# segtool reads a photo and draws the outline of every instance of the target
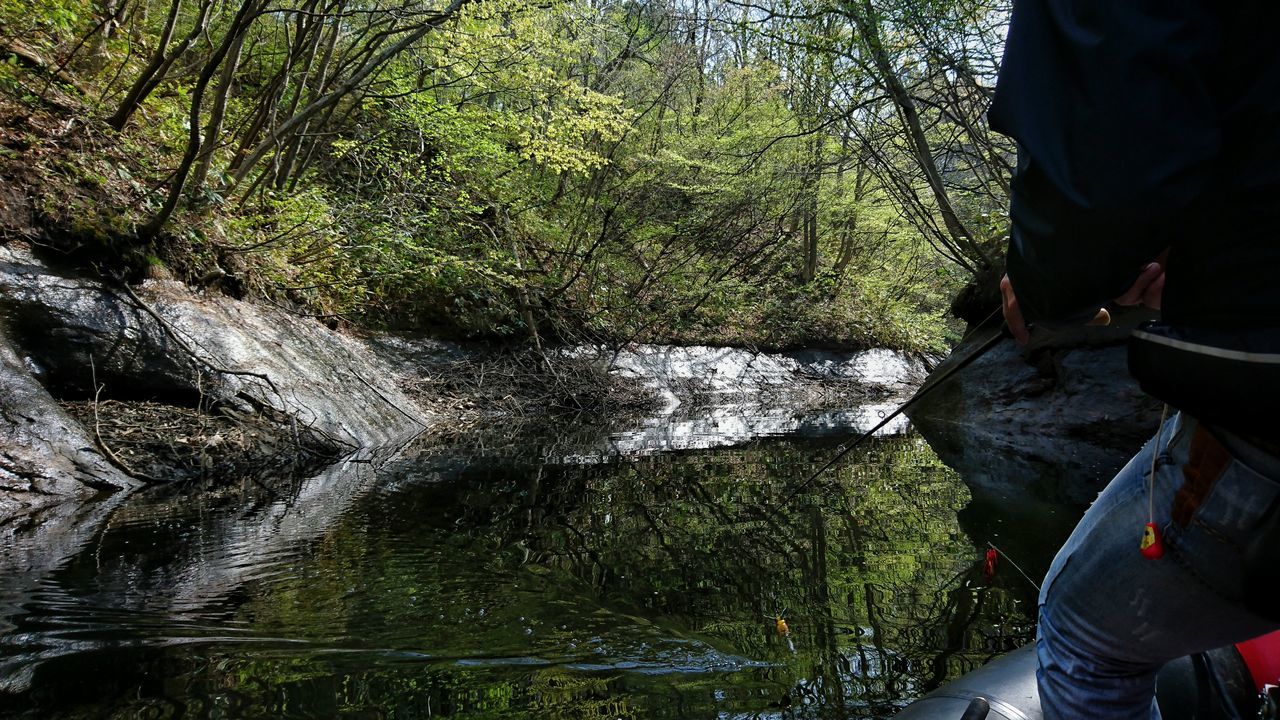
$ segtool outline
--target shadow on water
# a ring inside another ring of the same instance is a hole
[[[97,537],[39,581],[3,599],[12,612],[0,636],[0,715],[26,717],[887,717],[911,699],[1031,639],[1035,590],[1009,567],[985,579],[980,560],[990,540],[1038,577],[1075,516],[1046,501],[1042,507],[972,506],[969,488],[912,432],[874,439],[793,500],[790,490],[834,450],[839,437],[783,437],[680,452],[617,454],[620,436],[579,428],[578,435],[470,437],[455,445],[410,448],[388,461],[356,460],[300,487],[270,493],[252,488],[213,496],[164,489],[132,500],[112,514]]]

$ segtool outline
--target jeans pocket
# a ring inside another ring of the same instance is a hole
[[[1230,601],[1241,602],[1245,599],[1246,549],[1271,526],[1280,490],[1280,485],[1237,461],[1229,460],[1191,513],[1175,510],[1165,529],[1166,542],[1175,560],[1216,593]]]

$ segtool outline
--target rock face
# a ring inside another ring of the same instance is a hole
[[[137,485],[97,454],[93,440],[57,406],[55,398],[92,398],[99,384],[104,398],[161,400],[192,406],[201,397],[290,417],[340,445],[353,449],[380,445],[417,432],[428,425],[430,416],[399,390],[392,367],[358,340],[281,311],[217,296],[201,296],[172,281],[149,281],[134,291],[56,272],[19,244],[0,245],[0,481],[0,516],[107,489],[124,489]]]
[[[0,328],[0,518],[45,510],[69,498],[86,498],[100,491],[132,488],[138,484],[106,462],[94,449],[95,444],[80,425],[60,408],[8,342]]]
[[[197,295],[178,282],[149,280],[136,290],[118,290],[97,282],[62,276],[17,247],[0,247],[0,313],[41,382],[60,396],[92,397],[94,376],[104,387],[104,396],[194,400],[202,395],[220,400],[238,400],[285,413],[341,442],[356,447],[380,444],[426,426],[428,416],[395,386],[393,370],[360,341],[285,312],[215,295]]]
[[[1160,403],[1142,393],[1127,371],[1123,329],[1094,334],[1081,344],[1079,338],[1063,340],[1071,346],[1043,347],[1026,356],[1016,342],[1006,339],[923,398],[908,414],[944,461],[963,472],[967,480],[981,489],[1016,497],[1027,495],[1077,501],[1089,500],[1154,432],[1160,417]],[[934,373],[936,379],[981,343],[982,337],[958,347]]]
[[[907,395],[924,381],[927,374],[924,363],[891,350],[877,349],[854,352],[803,351],[784,353],[761,353],[739,348],[692,346],[639,345],[620,352],[611,359],[611,372],[639,379],[664,399],[668,413],[682,403],[691,383],[699,385],[702,392],[716,401],[748,400],[758,402],[761,397],[795,390],[805,380],[848,381],[876,395]]]
[[[785,435],[824,436],[871,430],[915,390],[928,374],[923,361],[885,348],[854,352],[808,351],[765,353],[738,348],[691,346],[636,345],[606,357],[613,373],[637,380],[658,395],[664,405],[637,427],[621,429],[610,436],[611,451],[627,456],[661,451],[695,449],[736,444],[756,438]],[[902,432],[909,424],[901,416],[879,432]]]

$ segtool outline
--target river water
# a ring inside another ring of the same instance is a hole
[[[472,436],[448,445],[422,445],[358,457],[320,477],[289,488],[235,487],[212,493],[161,487],[122,502],[50,568],[0,577],[0,715],[31,718],[436,717],[475,718],[882,718],[938,685],[1030,640],[1034,629],[1034,587],[1013,565],[1038,580],[1080,509],[1052,502],[1010,502],[967,486],[908,425],[892,426],[809,486],[801,482],[877,410],[806,421],[767,424],[769,434],[743,432],[742,422],[726,422],[727,441],[705,417],[695,424],[706,441],[653,446],[653,423],[613,430],[585,427]],[[990,579],[981,570],[988,542],[1005,552]]]

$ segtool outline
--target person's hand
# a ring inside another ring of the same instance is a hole
[[[1025,345],[1030,337],[1010,280],[1006,273],[1000,281],[1000,287],[1002,299],[1002,310],[1006,324],[1015,340],[1020,344]]]
[[[1158,310],[1161,308],[1162,294],[1165,282],[1165,275],[1162,262],[1158,260],[1145,266],[1132,286],[1123,294],[1113,300],[1117,305],[1128,306],[1140,305]]]
[[[1144,306],[1157,310],[1161,308],[1163,290],[1165,282],[1164,266],[1168,251],[1166,250],[1154,261],[1143,267],[1131,287],[1113,301],[1119,306]],[[1010,280],[1006,273],[1000,281],[1003,314],[1011,334],[1019,344],[1026,344],[1029,339],[1029,333]],[[1087,325],[1109,325],[1110,315],[1105,308],[1100,308],[1094,318]]]

